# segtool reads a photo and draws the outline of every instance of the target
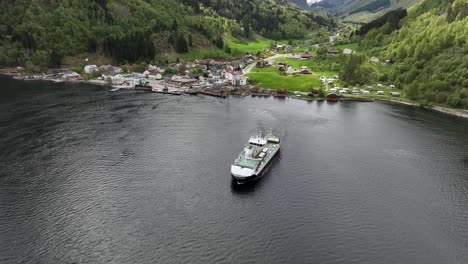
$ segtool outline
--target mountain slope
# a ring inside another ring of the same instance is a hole
[[[311,7],[313,9],[327,12],[341,18],[344,22],[361,23],[366,23],[381,16],[390,11],[402,8],[406,9],[419,1],[420,0],[322,0],[322,1],[312,4]]]
[[[169,52],[185,52],[193,48],[224,48],[223,37],[230,36],[237,38],[250,38],[255,34],[274,39],[302,38],[312,30],[322,27],[333,27],[335,22],[332,18],[308,12],[284,0],[233,0],[227,1],[209,0],[65,0],[19,0],[15,1],[1,1],[0,17],[3,22],[0,28],[0,66],[30,64],[37,65],[41,68],[59,66],[64,56],[74,55],[85,52],[101,54],[112,58],[118,62],[150,61],[158,54]]]
[[[382,26],[371,29],[362,37],[356,37],[360,42],[361,49],[370,55],[395,61],[395,65],[389,68],[387,72],[381,77],[381,81],[387,81],[403,87],[408,98],[419,100],[429,103],[447,104],[453,107],[468,108],[468,30],[468,2],[464,0],[423,0],[408,11],[408,16],[399,22],[399,30],[387,23]]]
[[[307,2],[307,0],[288,0],[291,2],[299,6],[304,8],[308,8],[309,6]]]

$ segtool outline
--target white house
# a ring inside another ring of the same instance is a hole
[[[151,73],[147,70],[143,69],[135,69],[133,72],[133,76],[136,78],[145,78]]]
[[[232,86],[243,86],[247,85],[247,78],[249,78],[243,75],[234,75],[232,81],[231,79]]]
[[[64,78],[71,80],[69,79],[78,79],[80,76],[81,75],[73,71],[68,70],[66,71],[61,74],[63,79]]]
[[[295,70],[294,69],[292,66],[288,66],[286,73],[289,74],[294,74]]]
[[[347,48],[343,50],[343,54],[348,55],[350,55],[354,53],[354,51],[348,48]]]
[[[98,70],[98,69],[97,65],[86,65],[84,68],[84,72],[90,74],[88,73],[92,73]]]
[[[124,81],[124,79],[121,74],[113,72],[105,72],[107,73],[102,73],[101,78],[102,76],[103,80],[107,81],[109,80],[112,84],[117,85],[121,85]]]
[[[161,80],[162,78],[162,76],[160,72],[156,70],[149,70],[149,72],[147,76],[148,79],[155,80]]]
[[[230,81],[232,82],[235,77],[236,79],[236,76],[243,76],[243,73],[240,71],[232,71],[229,70],[225,71],[225,78]]]

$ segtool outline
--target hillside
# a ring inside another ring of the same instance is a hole
[[[257,35],[272,39],[301,39],[313,30],[323,27],[333,27],[335,22],[332,18],[306,11],[285,0],[233,0],[229,1],[207,0],[179,0],[175,1],[157,0],[67,0],[63,1],[49,0],[19,0],[17,1],[2,1],[0,17],[3,22],[0,28],[0,66],[26,65],[33,69],[60,66],[64,57],[85,53],[94,54],[107,57],[117,62],[125,62],[150,61],[162,54],[171,53],[183,53],[195,49],[223,49],[225,37],[248,40]]]
[[[394,66],[387,66],[380,77],[381,81],[393,83],[400,87],[404,87],[407,98],[422,101],[429,104],[445,104],[453,107],[468,108],[468,37],[468,2],[464,0],[424,0],[408,10],[408,16],[399,21],[397,29],[389,23],[382,24],[375,23],[373,28],[369,27],[368,32],[361,37],[353,37],[360,42],[361,50],[366,52],[369,56],[373,56],[394,61]]]
[[[417,3],[420,0],[323,0],[311,5],[311,9],[327,12],[340,18],[344,22],[356,23],[360,24],[369,22],[381,16],[390,11],[401,8],[405,9]]]
[[[308,0],[288,0],[291,2],[299,6],[304,8],[308,8],[309,7],[307,1]]]

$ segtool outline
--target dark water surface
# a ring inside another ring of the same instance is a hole
[[[108,93],[106,88],[80,84],[56,84],[44,82],[22,82],[1,78],[0,87],[0,263],[468,263],[468,121],[410,107],[377,103],[323,103],[286,100],[231,97],[227,100],[197,96],[174,96],[129,92]],[[250,136],[260,129],[267,131],[271,127],[282,139],[282,150],[270,172],[255,184],[239,188],[232,184],[229,172],[230,166]]]

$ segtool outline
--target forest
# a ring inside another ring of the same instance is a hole
[[[408,10],[408,16],[398,21],[398,27],[393,23],[387,22],[380,26],[382,20],[370,23],[377,25],[361,36],[353,35],[353,40],[359,42],[361,51],[365,52],[368,56],[375,56],[384,60],[390,60],[393,64],[386,67],[379,76],[380,82],[389,82],[405,89],[405,96],[410,99],[420,101],[426,104],[442,104],[458,108],[468,108],[468,2],[464,0],[424,0]]]
[[[31,70],[40,70],[52,67],[60,67],[65,56],[71,56],[85,52],[100,54],[111,58],[117,63],[145,61],[152,61],[156,55],[170,52],[183,53],[196,48],[225,48],[224,38],[231,37],[247,40],[259,35],[272,39],[298,39],[303,38],[312,31],[323,27],[330,28],[336,27],[336,22],[332,17],[303,10],[286,0],[179,0],[173,1],[157,0],[18,0],[16,1],[1,1],[2,7],[0,17],[3,22],[0,26],[0,67],[24,65]]]

